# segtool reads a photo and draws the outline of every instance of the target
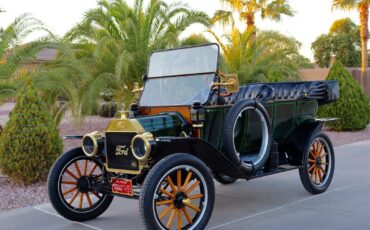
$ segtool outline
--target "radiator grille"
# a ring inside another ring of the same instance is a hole
[[[109,169],[122,170],[130,170],[135,171],[139,170],[139,162],[135,159],[133,155],[130,147],[131,141],[136,134],[137,133],[131,132],[106,132],[106,143],[105,143],[107,155],[107,164]]]

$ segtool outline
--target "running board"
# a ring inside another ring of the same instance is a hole
[[[295,166],[286,164],[284,165],[279,165],[278,169],[274,171],[264,172],[263,169],[257,172],[257,174],[252,176],[248,176],[246,179],[248,180],[256,178],[263,177],[269,175],[271,175],[284,172],[293,170],[298,169],[303,167],[303,165],[299,166]]]

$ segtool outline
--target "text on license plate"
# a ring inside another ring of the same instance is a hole
[[[125,195],[133,196],[133,190],[132,181],[127,179],[113,178],[112,179],[112,192],[115,193]]]

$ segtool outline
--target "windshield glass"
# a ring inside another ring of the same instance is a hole
[[[204,104],[209,96],[212,84],[216,75],[218,64],[219,48],[217,44],[205,45],[153,52],[150,57],[148,71],[143,92],[140,101],[140,106],[164,106],[191,105],[194,101],[198,101]]]
[[[157,78],[148,78],[146,81],[143,93],[141,97],[140,104],[142,106],[156,106],[191,105],[194,101],[198,101],[204,104],[208,98],[213,80],[214,80],[215,74],[204,74],[202,75],[180,76],[175,77]]]
[[[181,75],[209,73],[213,73],[217,72],[218,58],[219,50],[218,45],[214,44],[200,46],[184,48],[170,50],[166,50],[155,52],[150,56],[148,72],[147,74],[148,78]]]

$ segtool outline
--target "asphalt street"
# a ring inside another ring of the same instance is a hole
[[[314,196],[305,191],[301,184],[297,170],[286,172],[249,181],[240,180],[233,184],[227,186],[216,183],[216,201],[212,217],[206,229],[245,229],[250,230],[259,229],[297,229],[301,230],[324,229],[347,230],[370,229],[370,141],[355,143],[336,147],[336,166],[333,181],[327,192]],[[120,198],[115,198],[110,208],[100,217],[94,220],[82,223],[71,222],[59,216],[53,209],[50,204],[41,205],[12,210],[7,212],[0,213],[0,229],[9,230],[15,229],[30,230],[47,229],[54,230],[105,229],[109,230],[118,229],[143,229],[139,216],[138,201]]]

